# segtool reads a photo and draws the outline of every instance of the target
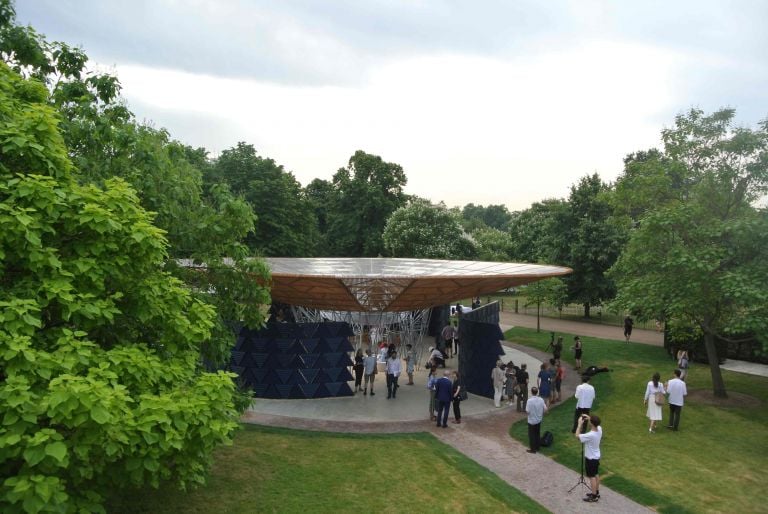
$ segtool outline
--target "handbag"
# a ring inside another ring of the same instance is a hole
[[[654,400],[656,404],[656,405],[663,406],[665,403],[665,397],[663,393],[661,392],[656,392],[654,396],[655,396]]]

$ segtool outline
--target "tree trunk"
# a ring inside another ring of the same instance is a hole
[[[713,334],[709,332],[705,332],[704,337],[705,347],[710,367],[713,389],[714,396],[722,398],[727,398],[727,394],[721,372]]]
[[[540,301],[538,301],[537,304],[537,333],[541,332],[540,331]]]
[[[584,318],[590,318],[590,304],[589,302],[585,302],[583,305],[584,309]]]

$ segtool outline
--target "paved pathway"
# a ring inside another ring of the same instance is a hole
[[[553,318],[540,317],[540,327],[542,331],[550,332],[569,333],[604,339],[624,340],[623,328],[621,327]],[[536,328],[536,316],[517,314],[510,312],[500,312],[500,322],[502,328],[514,326],[529,328]],[[663,333],[652,330],[634,328],[630,343],[640,343],[663,346]]]
[[[495,473],[502,479],[555,513],[647,513],[652,511],[601,485],[601,500],[597,503],[584,503],[582,498],[586,491],[581,485],[571,493],[567,491],[578,482],[579,474],[541,454],[527,454],[526,446],[511,438],[508,433],[510,425],[525,416],[508,407],[498,409],[486,408],[491,400],[472,396],[466,407],[477,402],[484,406],[474,414],[464,414],[461,425],[451,424],[448,429],[440,429],[427,419],[386,421],[380,419],[366,422],[354,418],[312,419],[298,415],[280,415],[268,408],[249,410],[243,417],[244,422],[301,429],[341,432],[367,433],[428,432]],[[548,355],[523,346],[504,342],[507,357],[519,362],[528,361],[530,369]],[[572,372],[567,374],[562,390],[564,399],[572,396],[578,381],[578,374]],[[555,444],[578,444],[570,434],[556,434]],[[401,392],[419,395],[421,405],[425,391],[420,388]],[[353,401],[368,402],[374,401],[369,397],[365,398],[358,395]],[[338,404],[337,399],[331,399],[325,406]],[[385,405],[392,406],[396,404],[384,400]],[[290,404],[296,400],[282,401]],[[546,416],[543,424],[546,430]],[[381,401],[377,394],[376,401]]]

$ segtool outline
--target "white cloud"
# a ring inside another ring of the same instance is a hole
[[[135,66],[119,66],[118,71],[127,98],[153,110],[145,115],[177,135],[176,127],[166,124],[162,114],[171,111],[198,113],[202,125],[207,117],[229,120],[243,131],[238,138],[254,144],[260,152],[293,170],[304,185],[314,178],[329,178],[358,149],[381,155],[386,160],[402,164],[409,179],[408,192],[453,205],[503,203],[516,210],[544,197],[565,196],[569,186],[586,173],[599,172],[606,180],[616,176],[624,154],[656,144],[660,128],[659,119],[677,104],[675,68],[680,57],[651,47],[595,41],[580,47],[511,60],[453,55],[425,55],[390,62],[371,72],[369,81],[358,87],[283,86],[250,80],[229,79]],[[215,147],[210,141],[187,141],[217,151],[235,144],[234,140]]]

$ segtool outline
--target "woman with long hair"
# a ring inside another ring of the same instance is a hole
[[[660,375],[657,371],[653,376],[651,381],[648,381],[644,398],[644,402],[647,406],[647,411],[646,416],[650,419],[649,433],[655,433],[656,425],[657,422],[662,420],[662,407],[656,401],[657,394],[661,394],[662,398],[665,393],[664,385],[660,381]]]

